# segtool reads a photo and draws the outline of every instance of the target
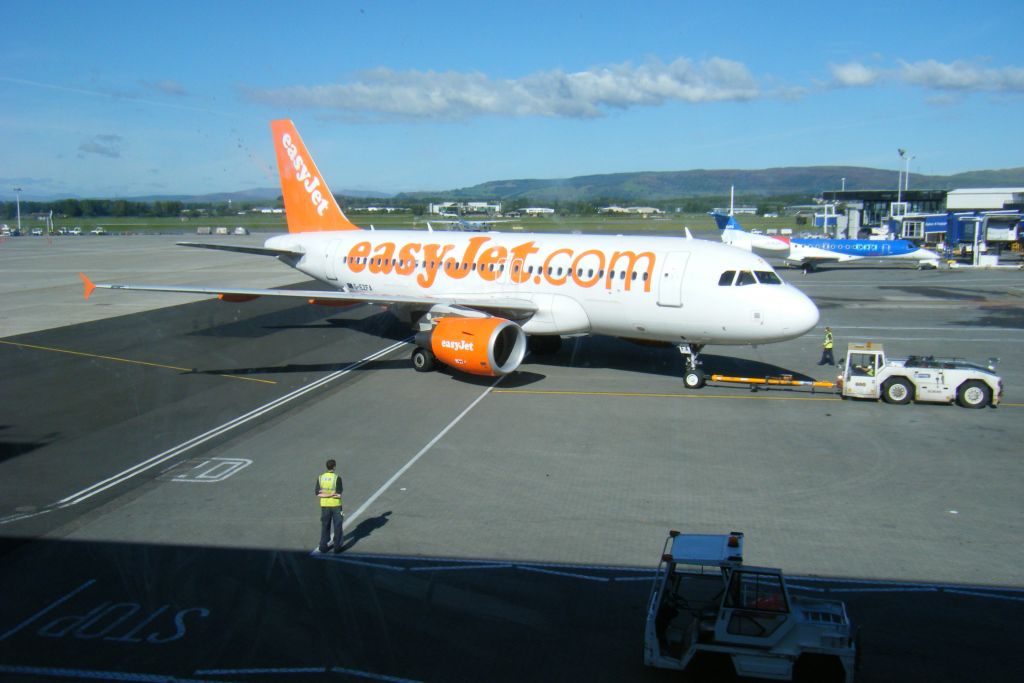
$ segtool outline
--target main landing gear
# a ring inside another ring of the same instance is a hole
[[[699,354],[703,347],[703,344],[678,344],[679,352],[686,357],[686,365],[683,377],[684,386],[689,389],[698,389],[702,387],[706,384],[706,376],[704,372],[701,368],[701,362],[699,358]]]

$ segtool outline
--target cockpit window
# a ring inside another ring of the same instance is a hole
[[[756,281],[752,272],[748,271],[740,271],[737,278],[736,286],[742,286],[747,285],[756,284]]]
[[[735,271],[730,270],[724,272],[721,276],[719,282],[719,286],[731,286],[735,275]]]
[[[755,271],[755,275],[759,283],[763,284],[776,285],[782,284],[781,280],[775,272],[769,271]]]

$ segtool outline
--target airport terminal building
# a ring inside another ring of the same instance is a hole
[[[858,237],[881,236],[911,240],[921,244],[940,246],[948,252],[964,248],[971,250],[976,243],[983,249],[994,247],[996,251],[1007,249],[1021,252],[1024,233],[1021,229],[1022,211],[1024,207],[1024,188],[1006,188],[969,188],[949,190],[855,190],[822,192],[822,211],[815,214],[815,225],[838,237]]]

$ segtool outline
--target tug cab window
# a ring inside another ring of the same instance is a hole
[[[735,271],[730,270],[724,272],[720,277],[719,286],[731,286],[733,282],[735,275]]]
[[[859,354],[855,353],[850,355],[849,364],[850,374],[853,376],[864,376],[871,377],[875,376],[876,370],[876,362],[877,356],[873,354]]]

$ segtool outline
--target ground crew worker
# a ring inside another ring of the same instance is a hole
[[[321,534],[318,548],[321,553],[327,553],[333,548],[334,552],[341,552],[343,548],[343,512],[341,495],[343,488],[343,483],[341,477],[335,473],[336,463],[335,459],[330,459],[325,462],[326,471],[317,478],[315,493],[320,502],[321,514]],[[333,542],[331,538],[331,530],[333,524]]]
[[[834,341],[833,334],[830,327],[826,327],[823,343],[823,350],[821,359],[817,365],[834,365],[833,351]]]

